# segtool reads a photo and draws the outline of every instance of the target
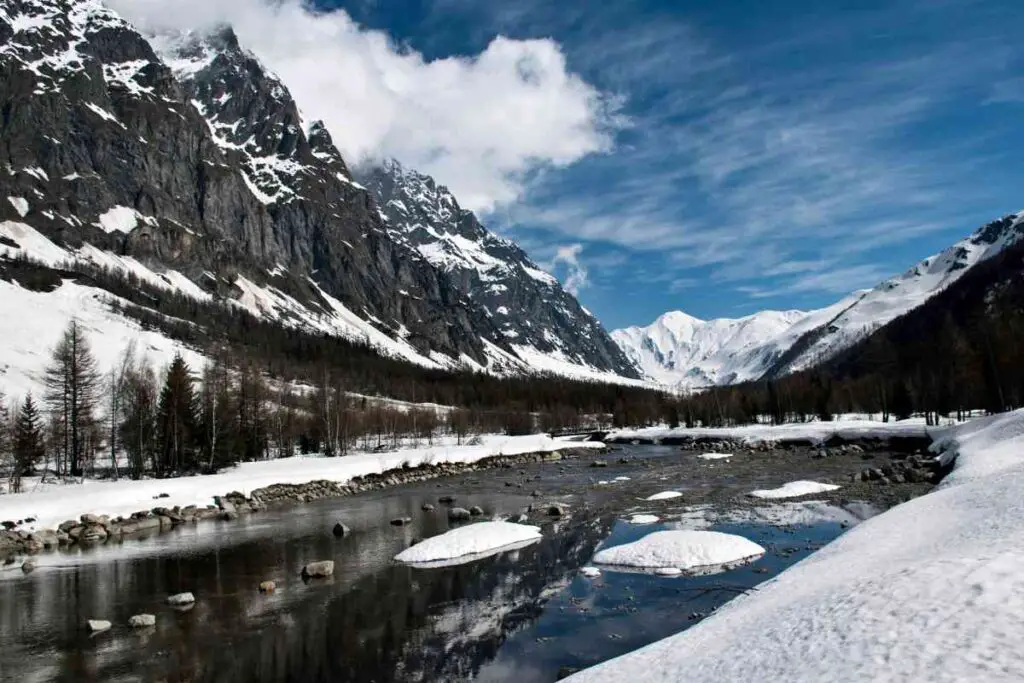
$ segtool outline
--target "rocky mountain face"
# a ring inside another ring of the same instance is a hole
[[[0,91],[4,97],[0,154],[0,225],[27,226],[5,230],[5,244],[19,255],[46,261],[30,244],[53,243],[72,257],[160,279],[179,293],[242,307],[263,318],[369,343],[385,353],[434,368],[474,367],[503,372],[545,370],[518,356],[502,323],[520,317],[538,326],[580,308],[549,276],[536,272],[551,292],[561,292],[547,311],[537,298],[509,298],[501,318],[447,270],[440,268],[377,206],[377,197],[355,181],[322,123],[304,123],[287,88],[242,47],[228,27],[211,35],[147,38],[97,0],[9,0],[0,7]],[[601,351],[583,332],[577,339],[533,347],[627,375],[631,369],[611,343]],[[522,253],[510,244],[505,250],[517,258]]]
[[[993,221],[952,246],[925,259],[901,275],[888,280],[869,290],[856,292],[829,307],[806,313],[766,311],[735,320],[700,321],[681,312],[668,312],[648,327],[633,327],[614,331],[611,336],[647,376],[666,386],[687,389],[776,377],[819,365],[858,343],[891,321],[919,307],[959,280],[968,271],[1024,238],[1024,214],[1015,214]]]
[[[395,160],[361,170],[356,175],[376,198],[394,237],[407,242],[438,269],[452,286],[482,308],[498,329],[503,339],[524,359],[546,357],[627,377],[638,377],[636,369],[611,339],[596,318],[580,306],[574,297],[565,291],[556,279],[538,267],[516,243],[496,236],[482,225],[473,212],[461,208],[452,193],[428,176],[403,167]]]

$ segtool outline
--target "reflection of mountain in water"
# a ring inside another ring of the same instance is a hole
[[[231,681],[446,681],[470,679],[483,663],[491,660],[508,636],[532,624],[540,615],[547,599],[567,584],[611,528],[612,520],[577,523],[533,546],[460,567],[424,571],[396,565],[359,579],[341,594],[330,596],[324,603],[306,603],[279,617],[280,622],[226,648],[217,647],[192,660],[188,680]]]
[[[398,657],[399,667],[395,674],[397,680],[408,681],[463,680],[472,678],[482,664],[492,659],[508,637],[530,626],[539,618],[548,599],[567,586],[580,567],[589,559],[598,543],[610,533],[611,520],[590,520],[554,537],[548,537],[540,544],[510,553],[494,564],[491,571],[481,571],[487,563],[465,568],[475,574],[465,585],[474,587],[472,596],[449,604],[437,603],[430,609],[427,626],[409,633]],[[424,572],[416,572],[413,579],[418,581]]]

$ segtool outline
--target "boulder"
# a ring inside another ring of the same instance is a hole
[[[471,506],[469,509],[470,514],[473,516],[480,516],[484,514],[484,510],[478,506]]]
[[[451,521],[461,521],[469,519],[473,515],[470,511],[464,508],[458,507],[453,507],[448,510],[448,519]]]
[[[337,522],[334,526],[332,530],[333,536],[341,538],[350,535],[351,531],[349,527],[341,522]]]
[[[129,620],[129,625],[133,628],[142,628],[153,627],[156,623],[156,615],[143,613],[132,616]]]
[[[30,536],[30,540],[36,540],[45,548],[50,549],[54,548],[59,544],[57,531],[50,529],[44,529],[32,533]]]
[[[389,521],[392,526],[403,526],[408,524],[412,522],[412,518],[408,517],[398,517]]]
[[[27,558],[23,563],[21,568],[24,574],[28,574],[32,572],[36,567],[35,562]]]
[[[435,510],[435,506],[433,504],[429,503],[424,503],[421,507],[422,510],[427,512]]]
[[[321,578],[332,577],[334,570],[334,561],[330,560],[312,562],[305,565],[302,570],[302,578]]]
[[[176,607],[186,606],[195,603],[195,597],[190,591],[177,594],[171,595],[166,599],[167,604]]]
[[[595,468],[603,468],[608,466],[607,462],[603,461],[594,461],[590,463],[590,467]]]
[[[91,632],[95,633],[109,630],[112,626],[111,622],[106,620],[87,620],[87,626]]]
[[[106,529],[102,526],[97,524],[85,527],[79,538],[80,542],[85,543],[100,543],[106,540],[108,536]]]
[[[449,504],[455,502],[455,497],[450,495],[446,495],[438,498],[439,503]]]
[[[86,526],[96,525],[100,525],[101,521],[99,516],[91,513],[81,514],[80,519],[81,523]]]
[[[273,593],[276,589],[276,582],[267,580],[269,581],[264,581],[259,584],[258,589],[260,593]]]
[[[58,527],[58,531],[66,533],[70,532],[70,530],[80,525],[79,521],[72,520],[68,520],[61,523]]]
[[[568,513],[569,507],[567,504],[556,502],[545,504],[546,514],[550,516],[562,516]]]

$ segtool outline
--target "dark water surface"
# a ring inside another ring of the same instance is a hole
[[[434,483],[304,505],[289,511],[262,513],[231,523],[205,523],[123,545],[39,556],[39,570],[24,578],[17,572],[0,572],[0,679],[8,681],[515,681],[525,683],[554,681],[562,667],[583,668],[697,624],[703,615],[810,553],[842,532],[838,522],[783,528],[762,524],[719,525],[713,528],[743,535],[770,549],[757,563],[717,575],[674,578],[607,572],[592,580],[578,574],[600,543],[619,544],[666,527],[662,524],[636,526],[619,521],[607,510],[578,508],[569,519],[545,524],[543,542],[455,568],[420,570],[394,564],[391,559],[414,539],[434,535],[449,528],[443,505],[434,512],[421,512],[420,506],[449,490]],[[459,495],[458,505],[481,505],[489,517],[516,513],[532,501],[520,489],[500,489]],[[305,562],[335,559],[335,577],[305,584],[297,575]],[[198,601],[190,611],[177,612],[163,604],[167,594],[192,590]],[[135,632],[126,625],[129,617],[142,611],[157,615],[157,627]],[[87,618],[113,621],[112,630],[92,636],[82,626]],[[355,532],[339,541],[329,531],[341,519]],[[263,580],[274,580],[279,588],[271,595],[258,594],[257,585]],[[390,527],[386,521],[400,515],[414,518],[410,527]]]

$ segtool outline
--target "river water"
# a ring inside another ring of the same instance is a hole
[[[637,503],[634,494],[580,496],[571,517],[545,523],[541,543],[458,567],[420,570],[395,564],[391,559],[414,539],[432,536],[449,528],[443,505],[431,513],[419,509],[443,493],[456,493],[459,506],[481,505],[489,517],[515,514],[534,501],[519,487],[496,484],[505,473],[495,470],[457,481],[433,482],[261,513],[233,522],[210,522],[119,545],[41,555],[35,573],[0,572],[0,681],[486,681],[549,682],[568,671],[598,663],[694,625],[720,605],[769,578],[843,532],[838,521],[814,521],[800,525],[745,522],[723,522],[711,528],[744,535],[770,550],[754,564],[711,576],[672,578],[609,571],[592,580],[579,575],[598,545],[630,541],[667,525],[630,525],[620,515]],[[593,472],[581,465],[539,465],[515,473],[523,481],[542,480],[547,488],[595,489]],[[297,575],[304,563],[322,559],[336,560],[334,578],[304,583]],[[650,478],[659,471],[644,460],[609,468],[608,474]],[[191,590],[198,599],[193,609],[179,613],[163,604],[167,595]],[[130,616],[143,612],[157,615],[156,627],[135,632],[126,625]],[[91,636],[82,626],[87,619],[109,619],[112,630]],[[354,531],[350,537],[334,539],[330,528],[341,519]],[[255,589],[265,579],[277,582],[277,592],[263,596]],[[727,484],[739,491],[752,483],[730,472]],[[400,515],[414,518],[411,526],[391,527],[387,521]],[[638,447],[626,452],[637,456],[656,452]]]

